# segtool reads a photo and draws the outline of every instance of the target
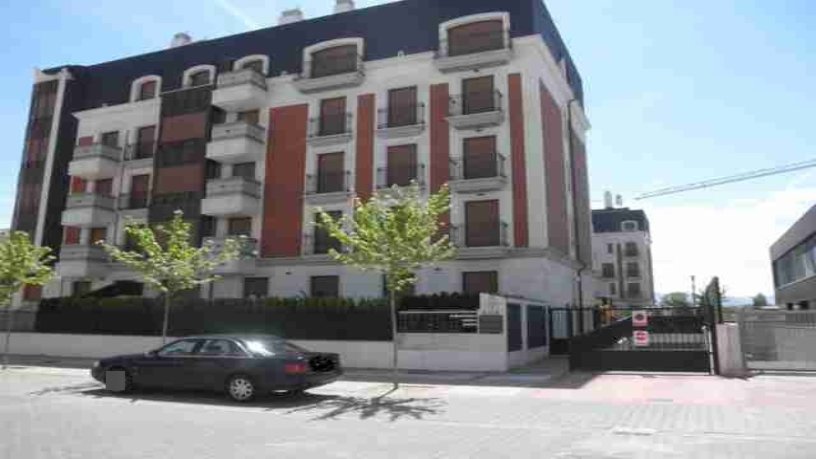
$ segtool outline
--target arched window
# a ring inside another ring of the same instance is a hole
[[[200,65],[189,68],[184,72],[183,79],[183,87],[193,87],[211,84],[214,82],[215,72],[215,66],[206,64],[204,65]]]
[[[254,59],[243,63],[241,66],[241,69],[251,69],[257,72],[262,74],[264,73],[263,69],[264,65],[262,60],[258,59]]]
[[[147,75],[149,76],[144,76],[137,79],[132,82],[129,101],[140,101],[153,99],[157,97],[161,90],[161,77],[153,75]]]
[[[505,48],[504,37],[505,36],[503,22],[500,18],[496,20],[490,20],[474,22],[450,28],[447,32],[448,46],[448,55],[455,56]]]
[[[358,49],[356,44],[336,46],[316,51],[311,54],[311,77],[316,78],[344,73],[355,72],[358,68]]]
[[[233,68],[234,71],[237,71],[247,69],[251,69],[265,76],[268,74],[268,65],[269,61],[268,56],[259,54],[255,55],[249,55],[235,61]]]
[[[201,70],[190,74],[189,79],[189,86],[200,86],[208,84],[211,82],[210,76],[210,72],[207,70]]]
[[[139,90],[137,96],[137,100],[142,100],[151,99],[156,96],[157,88],[157,81],[155,80],[144,81],[139,87]]]

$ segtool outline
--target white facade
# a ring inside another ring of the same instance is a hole
[[[655,305],[653,269],[651,250],[651,239],[649,231],[637,230],[638,231],[594,232],[592,239],[593,263],[593,272],[595,276],[594,297],[599,300],[608,299],[613,305],[626,306],[644,306]],[[633,246],[636,254],[631,251]],[[636,265],[636,272],[632,269]]]

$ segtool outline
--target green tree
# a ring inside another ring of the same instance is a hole
[[[146,284],[162,293],[164,300],[164,311],[162,331],[162,343],[166,342],[170,304],[180,292],[187,291],[216,280],[220,277],[212,273],[217,267],[238,257],[240,249],[246,241],[239,239],[228,238],[221,247],[217,247],[210,241],[197,248],[192,242],[191,224],[183,219],[182,211],[177,211],[167,225],[158,225],[154,228],[140,224],[128,224],[125,229],[126,235],[134,241],[135,250],[125,250],[104,241],[96,241],[104,248],[114,261],[120,262],[140,274]]]
[[[661,298],[661,305],[664,307],[669,307],[673,308],[686,307],[686,308],[691,307],[688,294],[684,292],[673,292],[665,295]]]
[[[13,295],[26,285],[43,286],[53,277],[53,270],[50,263],[54,260],[49,247],[38,247],[32,243],[27,233],[20,231],[15,231],[9,235],[8,239],[0,242],[0,305],[6,308],[6,318],[7,326],[3,356],[3,368],[7,368],[8,356],[13,319],[13,310],[11,306]]]
[[[757,295],[752,298],[753,306],[756,307],[760,307],[767,306],[768,302],[766,297],[763,293],[758,293]]]
[[[447,235],[441,234],[443,229],[440,217],[450,210],[450,195],[446,186],[436,193],[430,195],[427,200],[422,199],[416,182],[407,187],[396,187],[376,194],[365,203],[356,200],[354,214],[336,219],[321,210],[317,224],[324,229],[343,246],[342,251],[330,250],[330,255],[340,263],[366,270],[380,271],[385,275],[391,311],[393,354],[392,368],[394,379],[394,388],[398,387],[397,372],[398,360],[396,303],[398,296],[416,281],[415,272],[421,267],[452,258],[456,252]]]

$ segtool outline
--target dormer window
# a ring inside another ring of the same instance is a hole
[[[261,74],[264,74],[264,64],[262,60],[258,59],[254,59],[243,63],[239,69],[250,69]]]
[[[182,86],[186,88],[208,85],[214,83],[215,71],[215,66],[206,64],[199,65],[189,68],[184,72],[182,82],[183,82]]]
[[[448,46],[448,56],[456,56],[486,51],[501,49],[505,47],[505,35],[503,21],[499,19],[474,22],[450,28],[447,32]]]
[[[157,86],[157,82],[158,81],[154,80],[144,82],[139,86],[139,90],[137,100],[143,100],[152,99],[156,96]]]
[[[161,77],[154,75],[147,75],[134,80],[131,85],[129,101],[133,102],[153,99],[157,97],[161,89]]]
[[[192,87],[206,85],[210,83],[210,72],[207,70],[201,70],[191,74],[189,77],[189,86],[194,86]]]
[[[311,56],[311,78],[317,78],[346,73],[355,72],[358,68],[358,53],[356,44],[337,46],[314,52]]]
[[[633,232],[638,231],[638,223],[635,221],[625,221],[621,223],[621,227],[622,231],[627,232]]]

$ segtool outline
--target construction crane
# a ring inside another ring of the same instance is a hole
[[[693,190],[707,188],[724,184],[748,180],[756,178],[779,174],[792,172],[809,168],[816,167],[816,159],[806,161],[777,167],[757,170],[729,176],[723,177],[677,186],[668,187],[645,193],[635,197],[634,200],[639,200]]]

